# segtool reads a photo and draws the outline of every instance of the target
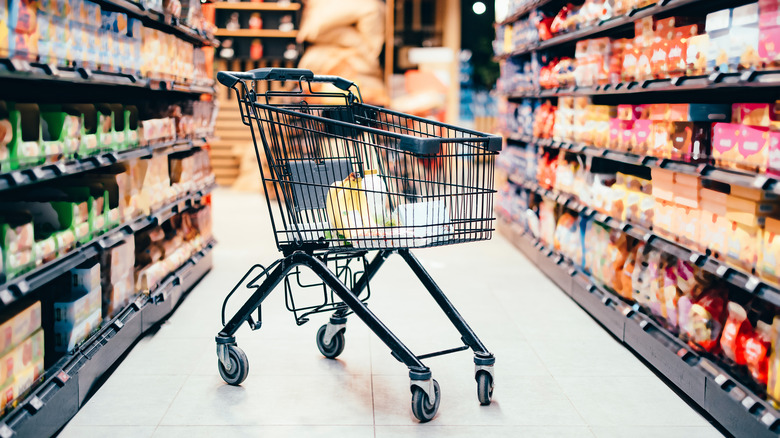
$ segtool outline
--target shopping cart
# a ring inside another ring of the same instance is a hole
[[[250,126],[276,242],[283,257],[268,267],[254,265],[228,295],[222,309],[223,328],[216,337],[219,372],[227,384],[238,385],[247,377],[249,366],[245,353],[237,347],[235,333],[245,321],[253,330],[261,327],[261,303],[283,279],[288,309],[294,312],[297,324],[306,323],[310,314],[332,312],[329,322],[320,328],[315,339],[322,355],[335,359],[345,348],[346,317],[354,312],[390,349],[394,357],[409,368],[413,415],[423,422],[433,419],[440,402],[439,385],[421,359],[469,349],[473,349],[478,398],[482,405],[490,404],[494,383],[494,356],[488,351],[409,249],[420,248],[491,239],[493,229],[494,159],[502,145],[499,138],[364,104],[358,86],[340,77],[314,75],[311,71],[300,69],[261,68],[247,72],[218,72],[217,79],[236,93],[244,125]],[[366,307],[369,283],[387,258],[396,251],[406,262],[461,335],[464,346],[416,356]],[[297,307],[291,291],[294,286],[323,288],[322,303]],[[231,319],[225,324],[225,307],[229,299],[243,284],[253,292]],[[279,81],[298,86],[292,90],[257,92],[259,81]],[[312,285],[301,279],[301,266],[309,268],[322,281]],[[345,92],[313,91],[311,83],[326,82]],[[367,253],[375,250],[379,252],[368,262]]]

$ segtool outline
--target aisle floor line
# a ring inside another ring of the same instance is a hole
[[[149,437],[263,436],[268,437],[367,437],[384,438],[400,436],[451,437],[495,436],[612,438],[617,436],[716,437],[721,434],[679,397],[499,235],[491,241],[415,252],[487,347],[497,355],[494,404],[483,408],[477,401],[471,353],[465,352],[426,360],[441,385],[442,400],[438,416],[429,424],[419,425],[411,415],[408,371],[389,354],[389,350],[356,318],[349,318],[345,350],[338,360],[327,360],[318,353],[313,336],[327,317],[318,317],[298,328],[285,308],[282,288],[274,292],[263,306],[263,328],[256,333],[243,328],[236,337],[251,361],[248,380],[240,387],[225,386],[217,372],[214,336],[220,328],[219,313],[223,297],[253,262],[270,263],[278,257],[262,197],[220,189],[214,193],[214,232],[219,242],[214,251],[214,268],[193,291],[167,323],[140,341],[108,380],[61,433],[62,437],[118,436]],[[459,335],[400,258],[392,256],[372,284],[370,307],[417,354],[458,345]],[[241,297],[236,296],[232,309],[240,305]]]

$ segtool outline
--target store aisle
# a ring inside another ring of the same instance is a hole
[[[471,354],[464,352],[425,361],[442,387],[442,401],[437,417],[429,424],[419,425],[411,414],[407,370],[354,316],[348,324],[345,352],[335,361],[321,357],[314,342],[315,332],[328,318],[321,314],[299,328],[284,307],[283,289],[276,290],[263,307],[263,329],[254,333],[245,328],[238,335],[238,342],[250,359],[249,379],[240,387],[225,386],[217,371],[214,336],[220,328],[219,314],[223,297],[252,263],[270,263],[277,258],[263,197],[220,189],[214,193],[214,232],[219,242],[214,251],[214,270],[200,283],[165,325],[139,342],[103,386],[65,428],[60,437],[248,437],[393,437],[397,436],[496,437],[716,437],[720,434],[499,235],[489,242],[423,250],[415,252],[486,345],[497,355],[494,404],[482,408],[477,401]],[[415,352],[419,353],[458,346],[457,333],[398,256],[391,257],[372,285],[371,309]],[[231,307],[236,308],[243,298],[237,295]]]

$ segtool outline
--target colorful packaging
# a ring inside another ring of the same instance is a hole
[[[744,308],[735,302],[729,302],[727,307],[728,317],[724,326],[720,342],[721,347],[725,356],[737,365],[746,365],[745,348],[745,341],[752,335],[753,331],[752,325],[747,319],[747,314]]]

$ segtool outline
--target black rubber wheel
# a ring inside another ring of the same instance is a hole
[[[220,375],[226,383],[235,386],[240,385],[245,380],[248,375],[249,369],[249,362],[247,357],[243,350],[236,346],[232,345],[227,347],[228,349],[228,356],[230,368],[226,369],[222,362],[218,360],[218,366]]]
[[[326,344],[324,340],[324,335],[328,325],[323,325],[317,332],[316,340],[317,346],[322,355],[330,359],[334,359],[340,355],[343,351],[345,346],[345,332],[342,330],[332,337],[330,343]]]
[[[441,398],[440,393],[439,383],[434,378],[433,382],[435,399],[432,403],[427,394],[419,386],[412,386],[412,411],[414,415],[420,422],[424,423],[429,421],[434,418],[438,410]]]
[[[493,391],[493,383],[492,378],[489,373],[483,371],[476,374],[477,388],[477,394],[479,401],[481,405],[488,405],[491,403],[491,399]]]

